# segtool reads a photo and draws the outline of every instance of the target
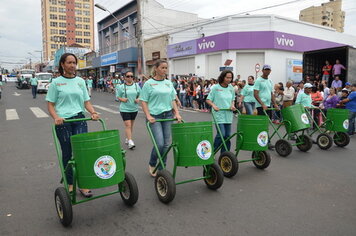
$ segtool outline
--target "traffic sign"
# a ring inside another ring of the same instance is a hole
[[[255,66],[255,70],[257,74],[260,70],[260,65],[258,62]]]

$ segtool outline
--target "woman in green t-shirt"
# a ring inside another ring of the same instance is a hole
[[[132,135],[134,122],[136,117],[138,113],[138,109],[139,97],[141,89],[134,81],[134,77],[132,71],[127,71],[124,76],[124,84],[117,86],[116,95],[117,99],[121,102],[119,107],[120,113],[124,122],[125,126],[125,131],[126,137],[125,144],[131,149],[135,148],[135,145],[132,139]]]
[[[70,140],[70,136],[77,134],[89,132],[85,121],[77,122],[64,123],[64,120],[72,119],[85,118],[84,113],[86,109],[90,113],[93,120],[100,119],[90,102],[90,98],[87,91],[85,81],[81,78],[76,76],[77,59],[75,55],[70,53],[66,53],[61,56],[59,63],[59,69],[60,76],[53,80],[49,87],[46,98],[48,102],[48,110],[56,125],[55,129],[61,147],[63,164],[65,168],[72,156],[72,150]],[[66,177],[70,192],[73,188],[73,181],[72,170],[70,167],[66,175]],[[78,189],[84,197],[91,197],[93,193],[88,189]]]
[[[168,64],[166,61],[160,60],[156,62],[154,69],[154,77],[145,82],[140,95],[140,99],[142,102],[142,108],[146,116],[147,121],[150,122],[151,129],[159,150],[162,155],[169,148],[171,137],[171,127],[172,121],[156,122],[156,119],[172,119],[174,116],[180,123],[182,119],[179,113],[175,98],[176,100],[176,92],[171,81],[166,79]],[[154,147],[151,153],[149,164],[149,172],[153,177],[157,174],[153,172],[157,164],[157,154]]]
[[[214,142],[214,151],[222,144],[222,138],[227,139],[231,134],[231,126],[233,118],[233,113],[236,109],[234,104],[235,96],[235,92],[233,87],[231,84],[233,77],[233,72],[228,70],[224,70],[226,71],[222,71],[218,79],[218,84],[211,87],[211,90],[207,98],[206,102],[213,108],[212,111],[215,115],[217,124],[219,127],[223,136],[224,137],[220,137],[219,132],[216,136]],[[221,152],[229,151],[231,145],[230,141],[226,141],[226,145],[228,149],[227,151],[223,146]],[[232,111],[218,111],[221,109],[229,109]]]

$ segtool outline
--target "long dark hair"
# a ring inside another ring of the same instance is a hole
[[[228,70],[223,70],[225,71],[222,71],[218,78],[218,83],[221,84],[223,83],[225,78],[228,73],[229,73],[233,76],[231,77],[234,78],[234,75],[232,71]]]
[[[61,57],[59,61],[59,66],[58,70],[61,76],[64,76],[64,70],[61,64],[65,62],[67,57],[69,56],[73,56],[75,58],[76,64],[78,63],[78,59],[77,58],[74,54],[70,53],[64,53]]]
[[[168,62],[164,60],[159,59],[159,60],[156,61],[154,65],[154,69],[157,68],[161,65],[161,64],[166,63],[168,67]],[[156,76],[156,74],[155,70],[153,70],[152,74],[154,75],[152,76]]]

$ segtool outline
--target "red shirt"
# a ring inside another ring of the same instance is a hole
[[[323,68],[323,75],[330,75],[332,67],[331,65],[326,65],[324,66],[323,66],[322,70]],[[330,70],[328,71],[324,69],[326,69]]]

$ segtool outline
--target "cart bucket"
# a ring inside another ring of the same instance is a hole
[[[214,163],[213,147],[213,133],[212,122],[192,122],[188,123],[182,123],[172,124],[172,134],[173,144],[177,146],[178,151],[177,162],[177,166],[182,166],[186,167],[191,166],[198,166],[209,165]]]
[[[236,146],[240,150],[257,151],[264,151],[268,149],[268,133],[269,121],[267,116],[240,115],[239,115],[238,119],[237,130],[240,135],[237,135],[237,141]]]
[[[349,115],[349,110],[345,109],[340,109],[332,108],[327,110],[327,120],[330,122],[326,122],[326,129],[330,131],[341,132],[347,132],[348,130],[349,123],[348,119]]]
[[[297,132],[305,129],[310,128],[310,122],[306,113],[306,111],[302,104],[295,104],[297,105],[290,106],[281,110],[284,122],[285,121],[290,121],[285,123],[286,127],[286,130],[291,132],[289,133],[292,133]]]
[[[106,131],[102,131],[79,134],[71,136],[71,140],[73,155],[75,162],[76,172],[76,176],[79,188],[86,188],[90,189],[101,188],[118,184],[124,180],[124,170],[123,159],[120,145],[119,130],[108,130]]]

